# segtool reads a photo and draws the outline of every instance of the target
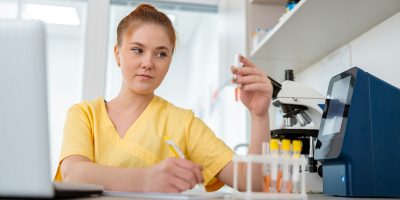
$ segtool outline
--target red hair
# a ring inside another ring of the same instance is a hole
[[[175,48],[176,38],[176,34],[173,26],[169,18],[164,13],[159,11],[151,5],[147,4],[140,4],[136,9],[122,19],[119,24],[117,28],[117,46],[121,46],[124,35],[131,27],[136,28],[132,25],[147,23],[152,23],[164,27],[166,31],[173,46],[172,51],[173,52]]]

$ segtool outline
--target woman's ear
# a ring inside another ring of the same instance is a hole
[[[114,54],[117,65],[120,66],[120,53],[119,55],[120,52],[118,47],[117,44],[114,46]]]

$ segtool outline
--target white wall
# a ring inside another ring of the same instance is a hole
[[[400,17],[400,13],[398,13],[342,47],[328,55],[305,70],[296,74],[296,81],[302,82],[318,90],[325,96],[330,79],[332,77],[354,66],[357,66],[371,74],[378,77],[395,86],[400,88],[400,81],[399,77],[400,69]]]
[[[246,20],[247,0],[220,0],[219,7],[219,25],[218,29],[219,37],[219,56],[223,59],[219,59],[220,68],[219,79],[219,83],[221,84],[226,81],[231,79],[231,75],[229,66],[233,65],[233,60],[235,55],[239,53],[247,57],[247,50],[246,39],[249,35],[246,35]]]
[[[197,21],[198,27],[192,36],[193,42],[190,47],[190,51],[191,53],[188,58],[188,63],[190,63],[190,74],[186,74],[190,77],[188,80],[188,89],[187,94],[195,104],[190,105],[194,111],[198,116],[203,118],[209,114],[211,104],[210,103],[212,96],[213,89],[217,88],[218,74],[218,39],[216,31],[209,31],[217,29],[217,22],[216,24],[217,15],[215,14],[212,16],[204,16],[201,20]]]
[[[191,71],[188,86],[189,89],[187,95],[192,99],[193,103],[189,104],[198,117],[204,120],[208,126],[212,129],[217,136],[223,140],[226,144],[232,148],[237,144],[246,142],[246,110],[242,104],[234,101],[234,91],[233,84],[229,83],[224,87],[221,87],[219,74],[222,67],[229,72],[230,65],[222,66],[218,65],[219,57],[219,47],[217,31],[217,23],[216,16],[206,16],[197,22],[198,28],[192,38],[193,42],[191,49],[192,53],[189,58],[191,65]],[[217,92],[218,96],[212,96]],[[231,77],[230,72],[226,75]],[[207,27],[213,27],[212,29]]]
[[[61,145],[63,133],[63,129],[67,111],[72,105],[81,101],[81,93],[83,65],[83,38],[71,36],[57,36],[49,34],[47,42],[47,51],[48,65],[47,69],[48,83],[49,109],[50,142],[51,152],[50,151],[51,158],[51,175],[55,174],[61,149]]]

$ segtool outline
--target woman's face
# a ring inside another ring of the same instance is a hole
[[[162,26],[154,24],[144,24],[140,25],[136,25],[134,30],[127,30],[120,47],[115,46],[114,52],[117,63],[121,68],[123,79],[123,87],[128,88],[132,91],[138,94],[148,94],[153,93],[156,88],[160,85],[168,70],[172,59],[172,52],[173,44],[171,43],[166,31]]]

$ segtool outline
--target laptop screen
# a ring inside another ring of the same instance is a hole
[[[49,150],[47,99],[45,36],[44,26],[40,22],[12,21],[0,21],[0,139],[0,196],[19,196],[40,197],[53,196],[54,191],[51,182]]]

